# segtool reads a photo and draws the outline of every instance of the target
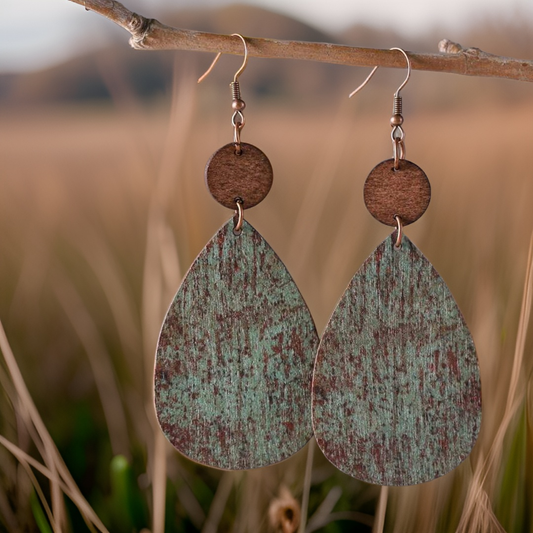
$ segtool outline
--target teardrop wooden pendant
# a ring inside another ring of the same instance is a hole
[[[333,314],[322,337],[314,367],[312,405],[315,437],[325,456],[340,470],[363,481],[383,485],[410,485],[429,481],[450,472],[466,458],[475,444],[481,423],[481,389],[478,365],[473,341],[460,311],[444,281],[431,264],[405,235],[400,249],[395,249],[396,231],[373,252],[354,276]]]
[[[259,233],[246,221],[239,236],[233,234],[234,223],[233,218],[210,240],[191,266],[166,315],[159,338],[155,369],[155,402],[158,419],[164,433],[176,449],[194,461],[213,467],[232,470],[258,468],[284,460],[302,448],[312,436],[310,395],[313,363],[318,343],[318,338],[312,317],[297,287],[283,263]]]

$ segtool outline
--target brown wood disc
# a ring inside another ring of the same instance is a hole
[[[396,226],[395,215],[399,216],[404,226],[413,223],[423,215],[429,204],[431,196],[431,189],[429,181],[424,171],[412,162],[405,160],[400,160],[398,170],[394,170],[394,159],[388,159],[378,164],[370,173],[364,185],[364,201],[368,210],[378,221],[390,226]]]
[[[224,206],[235,210],[236,198],[242,198],[244,209],[248,209],[260,203],[267,195],[272,185],[273,179],[273,171],[269,160],[263,152],[251,144],[241,143],[241,154],[237,155],[235,145],[230,143],[217,150],[211,157],[207,163],[205,173],[207,187],[214,199]]]

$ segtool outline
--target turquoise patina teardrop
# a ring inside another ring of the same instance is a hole
[[[234,220],[229,220],[208,243],[191,266],[167,312],[159,338],[155,369],[155,405],[161,429],[178,451],[195,461],[211,467],[235,470],[262,467],[284,460],[302,448],[312,436],[310,395],[313,364],[318,344],[318,338],[312,317],[297,287],[283,263],[264,239],[251,225],[245,222],[240,235],[233,234]]]
[[[330,319],[321,341],[314,368],[312,409],[315,437],[325,456],[340,470],[363,481],[383,485],[409,485],[429,481],[450,472],[467,457],[475,444],[481,423],[481,389],[478,365],[473,341],[460,311],[444,281],[423,254],[404,235],[401,248],[395,249],[395,231],[373,253],[354,276]]]

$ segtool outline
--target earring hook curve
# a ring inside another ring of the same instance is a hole
[[[241,66],[235,74],[233,82],[237,82],[239,77],[245,69],[247,65],[248,59],[248,49],[247,44],[245,38],[241,35],[237,33],[233,34],[232,35],[232,36],[236,36],[240,38],[243,44],[244,48],[244,55],[243,62]]]
[[[405,86],[408,82],[410,78],[411,74],[412,67],[411,66],[411,62],[406,52],[402,49],[397,47],[394,47],[389,50],[396,50],[401,52],[405,58],[406,59],[407,67],[407,74],[405,79],[401,85],[398,88],[394,94],[395,98],[399,96],[400,92]]]
[[[401,91],[405,86],[409,80],[411,75],[411,63],[409,58],[406,52],[402,48],[394,47],[389,49],[399,51],[404,55],[407,63],[407,74],[405,79],[395,92],[393,97],[398,97]],[[360,86],[355,89],[349,96],[349,99],[356,94],[367,85],[367,84],[374,75],[380,65],[374,67],[370,74],[367,77]]]
[[[244,37],[237,33],[235,33],[230,36],[235,36],[240,38],[243,43],[244,47],[244,56],[243,63],[234,76],[233,82],[236,83],[239,77],[245,69],[247,65],[248,59],[248,49],[246,41]],[[205,73],[198,79],[198,83],[200,83],[209,75],[220,58],[223,52],[219,52]]]

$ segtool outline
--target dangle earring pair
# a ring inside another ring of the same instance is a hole
[[[451,471],[471,452],[480,424],[480,384],[474,345],[463,318],[449,290],[429,262],[402,232],[402,228],[418,219],[429,205],[430,187],[423,170],[406,160],[400,92],[410,77],[410,61],[405,53],[409,75],[395,94],[392,137],[394,157],[377,165],[366,180],[364,192],[365,204],[374,217],[397,230],[381,244],[357,272],[330,319],[320,343],[309,310],[285,266],[258,232],[244,220],[244,210],[257,205],[268,193],[272,183],[272,169],[266,156],[255,146],[241,142],[245,105],[241,98],[238,78],[247,64],[247,45],[243,37],[237,34],[245,46],[244,62],[232,81],[234,141],[215,152],[206,165],[206,183],[214,199],[237,212],[218,232],[193,262],[165,317],[158,343],[154,382],[156,411],[163,432],[180,453],[204,465],[230,470],[257,468],[284,460],[304,446],[313,433],[325,456],[340,470],[363,481],[384,485],[406,485],[428,481]],[[375,68],[359,89],[373,76]]]

